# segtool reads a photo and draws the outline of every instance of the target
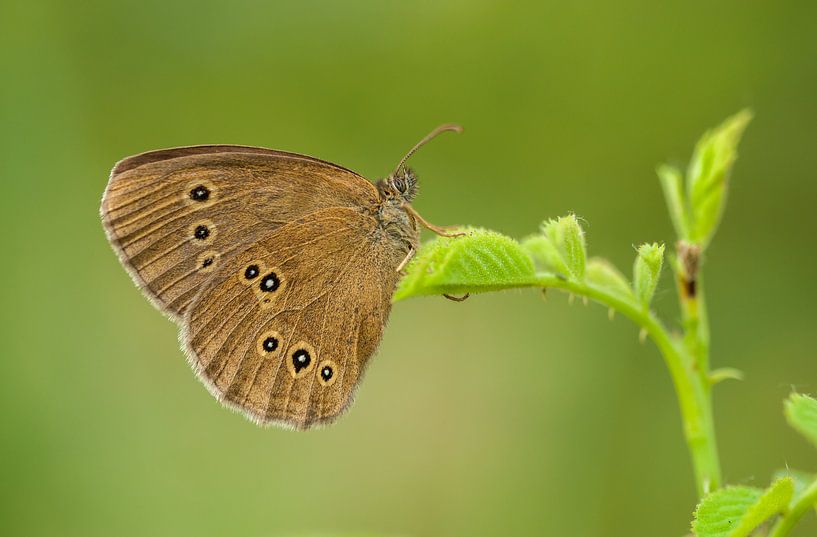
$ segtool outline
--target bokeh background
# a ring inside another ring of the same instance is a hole
[[[706,263],[715,366],[738,366],[747,379],[718,386],[715,402],[724,473],[730,483],[764,485],[777,468],[817,469],[817,453],[784,424],[780,403],[792,388],[817,392],[815,232],[817,228],[817,5],[813,2],[500,2],[496,1],[348,2],[10,1],[0,6],[2,124],[0,144],[3,306],[0,310],[0,533],[4,535],[127,536],[270,536],[364,532],[384,536],[542,535],[654,537],[685,534],[696,497],[672,387],[655,347],[638,343],[637,330],[620,316],[610,323],[605,310],[526,290],[479,296],[461,304],[434,298],[409,300],[395,307],[384,341],[350,412],[331,428],[305,433],[259,428],[219,405],[194,378],[177,345],[176,329],[138,293],[106,242],[97,209],[110,167],[123,156],[155,148],[204,143],[253,144],[301,152],[343,164],[373,179],[388,172],[407,148],[439,122],[459,121],[467,132],[437,140],[413,159],[423,187],[415,206],[433,222],[475,224],[523,237],[543,219],[574,211],[586,221],[590,249],[629,271],[637,242],[673,239],[653,167],[661,161],[685,164],[700,133],[745,106],[757,112],[741,146],[727,213]],[[656,305],[671,323],[677,320],[672,285],[666,275]],[[813,535],[817,527],[811,514],[796,535]]]

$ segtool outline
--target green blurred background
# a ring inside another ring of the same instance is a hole
[[[460,304],[437,298],[410,300],[395,307],[379,353],[349,414],[329,429],[303,433],[260,428],[220,406],[195,379],[178,348],[176,330],[135,289],[103,237],[98,203],[113,162],[130,154],[161,147],[207,143],[253,144],[301,152],[340,163],[374,179],[388,172],[407,148],[439,122],[459,121],[467,132],[437,140],[413,159],[423,187],[415,206],[433,223],[483,225],[518,237],[533,231],[542,219],[574,211],[585,219],[591,253],[604,254],[629,271],[637,242],[673,238],[653,167],[663,160],[685,165],[698,135],[745,105],[757,112],[740,149],[728,209],[706,264],[715,365],[742,368],[747,380],[720,385],[714,397],[724,473],[730,483],[764,485],[778,467],[817,470],[817,453],[784,424],[780,403],[792,388],[817,392],[815,238],[817,227],[817,5],[813,2],[383,2],[142,2],[3,2],[0,12],[2,122],[0,220],[3,227],[0,393],[0,535],[141,536],[147,535],[262,536],[358,531],[394,536],[681,536],[687,527],[696,496],[671,383],[653,344],[639,345],[636,327],[596,306],[570,305],[556,292],[547,303],[533,290],[479,296]],[[666,273],[656,307],[675,323],[674,293]],[[796,535],[813,535],[817,526],[811,515]]]

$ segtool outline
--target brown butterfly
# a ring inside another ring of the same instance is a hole
[[[390,175],[374,184],[346,168],[307,156],[262,148],[227,145],[193,146],[147,152],[121,160],[113,168],[101,205],[102,220],[108,238],[131,277],[156,307],[181,325],[180,340],[195,373],[218,400],[260,424],[276,424],[303,429],[334,420],[349,406],[367,363],[376,350],[390,310],[390,299],[402,269],[418,247],[419,224],[445,237],[455,235],[425,221],[410,205],[417,192],[417,176],[404,163],[418,148],[443,131],[462,131],[458,125],[441,125],[412,148]]]

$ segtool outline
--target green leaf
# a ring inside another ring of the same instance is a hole
[[[720,126],[704,134],[696,146],[687,174],[687,188],[691,217],[691,226],[689,237],[691,241],[706,246],[713,236],[721,217],[725,203],[727,184],[733,165],[737,157],[737,146],[744,131],[752,117],[750,110],[744,110],[724,121]]]
[[[744,376],[743,372],[734,368],[720,368],[712,371],[709,375],[709,380],[712,385],[719,383],[725,380],[743,380]]]
[[[586,247],[584,233],[575,215],[571,215],[573,214],[557,219],[556,223],[546,225],[543,231],[545,235],[550,237],[559,248],[563,251],[564,257],[570,270],[572,275],[577,279],[584,278],[586,266]]]
[[[794,393],[789,396],[785,403],[785,413],[788,423],[795,429],[817,446],[817,400],[808,396],[801,394]]]
[[[584,279],[586,260],[586,249],[584,233],[574,214],[556,219],[549,220],[542,224],[541,234],[530,237],[524,241],[523,247],[544,269],[577,280]]]
[[[394,302],[415,296],[430,295],[476,293],[536,285],[536,274],[532,259],[517,241],[498,233],[482,229],[469,229],[466,236],[451,238],[439,237],[422,246],[410,264],[393,297]]]
[[[792,504],[796,503],[800,498],[805,490],[812,484],[817,477],[813,474],[796,470],[788,469],[776,471],[773,476],[775,480],[788,477],[792,479],[794,483],[794,491],[791,503]]]
[[[638,254],[634,266],[634,285],[635,295],[644,307],[648,307],[654,295],[660,276],[663,261],[664,245],[656,243],[651,243],[647,244],[642,244],[638,249]]]
[[[587,282],[612,294],[618,295],[620,298],[629,299],[633,299],[633,292],[631,287],[625,276],[611,263],[605,259],[599,258],[592,258],[587,262],[586,273],[586,278]]]
[[[794,487],[794,480],[788,477],[778,480],[765,490],[753,487],[737,486],[722,488],[706,496],[696,509],[692,529],[697,537],[745,537],[769,518],[778,513],[785,512],[793,495]]]
[[[675,167],[668,165],[662,165],[658,167],[657,171],[674,228],[679,239],[689,240],[689,211],[684,190],[682,173]]]
[[[566,277],[570,274],[570,270],[566,262],[557,248],[548,238],[541,234],[537,234],[524,239],[521,245],[523,249],[535,262],[538,268],[554,273],[563,275]]]

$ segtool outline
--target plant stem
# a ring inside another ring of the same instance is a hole
[[[817,480],[815,480],[805,489],[790,510],[790,511],[781,517],[774,526],[769,534],[769,537],[783,537],[787,536],[798,521],[809,509],[817,503]]]
[[[691,356],[683,342],[671,336],[661,321],[650,311],[634,301],[612,293],[588,283],[563,279],[551,274],[543,273],[537,276],[537,282],[544,287],[559,288],[587,297],[619,311],[644,329],[657,346],[662,355],[671,375],[680,407],[684,433],[694,468],[698,495],[701,499],[707,492],[720,486],[721,480],[720,465],[715,440],[708,372],[702,375],[696,362]]]
[[[701,431],[706,438],[712,456],[710,460],[714,465],[710,469],[711,475],[717,478],[701,482],[700,467],[696,466],[696,473],[701,497],[709,491],[720,487],[721,478],[712,411],[711,382],[709,366],[710,335],[705,300],[703,277],[700,271],[703,249],[700,245],[681,240],[676,245],[679,263],[672,263],[684,329],[683,341],[688,359],[687,366],[699,381],[695,384],[702,402],[702,408],[708,415],[705,424],[709,427],[709,431]]]

